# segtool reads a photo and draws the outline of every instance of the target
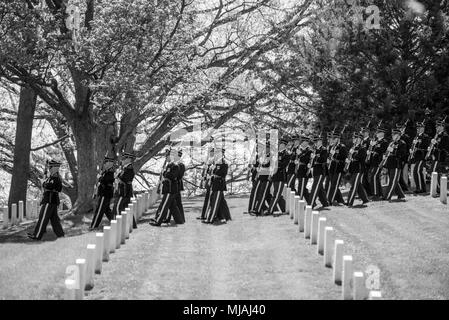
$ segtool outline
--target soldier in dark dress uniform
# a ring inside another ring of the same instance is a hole
[[[366,151],[365,147],[362,143],[363,135],[360,133],[353,133],[353,145],[349,152],[348,157],[346,160],[345,171],[351,175],[351,188],[349,192],[348,197],[347,206],[352,207],[354,203],[356,192],[364,204],[369,202],[367,194],[365,189],[362,183],[363,171],[363,164],[365,161],[366,155]]]
[[[217,153],[216,163],[214,168],[212,172],[211,183],[211,193],[210,202],[207,213],[207,219],[202,221],[204,223],[225,222],[231,220],[231,216],[226,200],[224,196],[224,191],[227,191],[226,184],[226,178],[228,171],[228,165],[225,161],[224,157],[225,149],[222,149],[221,156],[221,160],[219,157],[220,153]]]
[[[407,147],[405,143],[401,138],[401,130],[395,129],[392,132],[392,140],[386,151],[386,153],[383,157],[383,161],[380,165],[381,168],[384,162],[387,169],[388,169],[389,179],[389,184],[385,195],[382,200],[391,200],[393,193],[397,194],[399,200],[405,199],[405,196],[401,186],[399,183],[402,167],[402,162],[407,153]]]
[[[211,187],[210,178],[211,178],[215,160],[214,159],[214,148],[209,149],[209,155],[204,168],[206,169],[203,171],[202,178],[202,184],[204,187],[206,191],[205,197],[202,209],[201,217],[197,217],[198,220],[205,220],[207,217],[207,211],[209,204],[210,197],[211,191]]]
[[[295,163],[296,175],[298,182],[298,189],[296,193],[300,198],[300,200],[305,200],[309,199],[309,195],[307,185],[309,179],[308,172],[308,164],[309,164],[312,152],[311,148],[309,146],[310,142],[309,138],[305,136],[301,136],[301,144],[297,150],[297,159]]]
[[[271,186],[271,181],[269,181],[270,169],[270,155],[269,151],[262,153],[260,159],[261,163],[257,170],[256,181],[257,179],[257,191],[255,194],[255,200],[254,206],[249,213],[252,215],[262,215],[263,211],[269,207],[269,190]],[[268,142],[266,145],[266,150],[270,150],[270,145]]]
[[[113,189],[114,179],[114,158],[105,157],[103,165],[103,171],[99,173],[94,197],[97,199],[97,204],[90,228],[93,229],[98,228],[101,222],[104,214],[107,218],[110,222],[113,218],[113,215],[110,206],[111,199],[113,198],[114,188]]]
[[[446,126],[445,120],[436,120],[436,133],[435,137],[431,141],[431,146],[429,147],[431,151],[428,159],[433,161],[432,168],[432,172],[438,172],[437,193],[441,192],[440,191],[440,183],[442,174],[448,174],[449,162],[449,136],[446,130]]]
[[[299,147],[299,135],[294,135],[293,134],[290,149],[288,145],[286,148],[286,151],[288,155],[288,164],[286,170],[286,177],[287,185],[291,190],[296,192],[296,177],[295,170],[296,166],[295,162],[297,157],[297,150]]]
[[[286,138],[280,140],[279,146],[279,150],[277,163],[277,167],[271,176],[271,181],[274,188],[273,196],[270,202],[267,210],[262,213],[265,215],[272,215],[275,210],[279,212],[285,212],[285,200],[282,195],[283,188],[286,181],[286,169],[290,160],[291,156],[287,152],[286,148],[287,140]]]
[[[311,155],[311,159],[309,165],[313,178],[313,183],[312,187],[308,201],[308,205],[310,205],[314,208],[316,205],[316,198],[318,197],[323,207],[329,206],[328,202],[324,188],[323,183],[325,175],[327,164],[328,153],[326,148],[322,144],[323,140],[321,136],[314,137],[315,147]]]
[[[41,240],[43,235],[46,231],[46,226],[50,220],[52,228],[58,238],[64,237],[64,233],[58,214],[58,205],[60,204],[59,193],[62,189],[62,181],[59,172],[60,162],[52,160],[48,163],[49,171],[49,175],[42,184],[44,191],[38,220],[33,233],[27,233],[29,239],[36,240]]]
[[[368,196],[372,196],[373,194],[372,193],[370,184],[369,179],[369,171],[370,167],[368,162],[366,160],[366,156],[365,158],[361,164],[362,168],[362,184]],[[369,128],[362,128],[361,131],[362,137],[362,141],[361,143],[366,152],[369,150],[371,141]]]
[[[179,168],[179,173],[178,184],[179,182],[178,188],[178,192],[176,195],[176,203],[180,213],[180,223],[185,223],[185,216],[182,201],[181,193],[184,189],[183,179],[185,172],[185,166],[183,162],[181,160],[182,154],[183,154],[181,149],[179,149],[177,153],[177,156],[175,156],[175,163],[176,161]]]
[[[347,156],[347,149],[345,145],[340,142],[340,134],[334,133],[332,138],[332,145],[329,156],[329,162],[330,162],[328,166],[329,170],[329,185],[326,196],[330,205],[333,205],[334,201],[337,201],[338,204],[344,204],[344,200],[342,196],[341,192],[339,188],[342,176],[344,172],[345,161]]]
[[[403,159],[401,161],[401,172],[399,182],[403,191],[408,193],[408,186],[409,182],[408,175],[409,174],[408,169],[409,171],[408,165],[409,151],[411,147],[411,142],[412,144],[411,138],[407,132],[406,133],[407,128],[408,120],[406,123],[402,124],[398,124],[396,125],[396,129],[400,130],[401,134],[400,140],[401,139],[406,145],[406,152]]]
[[[425,158],[428,148],[430,144],[430,138],[425,132],[425,126],[423,122],[419,122],[416,124],[417,130],[417,135],[413,141],[412,146],[410,150],[410,162],[413,167],[412,173],[416,188],[414,192],[416,194],[426,193],[426,182],[424,173],[425,163]]]
[[[113,210],[113,218],[115,219],[117,215],[121,215],[121,212],[125,210],[130,202],[133,195],[133,189],[132,182],[134,178],[135,174],[133,166],[133,162],[136,157],[131,153],[124,152],[122,157],[123,159],[121,168],[118,169],[115,174],[115,189],[116,199]],[[136,229],[137,228],[137,224],[133,216],[133,228]]]
[[[257,171],[260,165],[258,155],[256,150],[256,153],[253,164],[252,164],[250,169],[249,172],[251,184],[252,185],[248,204],[248,211],[243,213],[247,214],[252,211],[254,207],[255,203],[255,196],[257,193],[260,183],[257,178]]]
[[[373,150],[367,152],[367,160],[369,164],[370,168],[370,175],[371,191],[373,195],[373,200],[380,200],[383,196],[382,191],[382,187],[380,177],[382,169],[379,165],[382,161],[382,157],[386,151],[388,147],[388,143],[385,138],[386,129],[382,126],[378,126],[376,133],[376,140],[372,140],[370,148]]]
[[[176,160],[177,152],[168,154],[168,160],[162,174],[162,185],[161,189],[162,199],[157,210],[155,217],[150,219],[150,225],[155,226],[159,226],[163,223],[169,223],[172,216],[177,224],[181,224],[184,223],[180,214],[176,199],[179,192],[179,184],[180,170]]]

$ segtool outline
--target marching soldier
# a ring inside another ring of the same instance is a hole
[[[346,162],[345,171],[350,173],[351,177],[351,188],[349,192],[348,197],[347,206],[352,207],[354,203],[356,192],[365,205],[369,202],[366,191],[362,183],[363,172],[366,155],[366,149],[362,143],[363,135],[360,133],[353,133],[353,145],[349,152],[348,159],[347,157]]]
[[[373,195],[373,200],[378,200],[383,197],[380,176],[382,169],[379,165],[381,163],[383,154],[385,153],[388,147],[388,143],[385,138],[385,134],[386,130],[383,126],[378,126],[376,133],[376,140],[371,140],[370,147],[367,153],[367,162],[370,168],[370,179],[371,187],[370,189]]]
[[[211,224],[217,221],[225,222],[231,220],[231,215],[223,192],[227,190],[226,185],[226,178],[228,171],[228,165],[225,161],[224,157],[225,149],[222,149],[221,159],[218,158],[221,153],[217,153],[216,164],[212,172],[211,183],[211,191],[210,204],[208,208],[207,215],[207,219],[202,221],[203,223],[207,223]]]
[[[254,206],[249,213],[252,215],[261,215],[265,209],[269,207],[269,201],[268,203],[269,198],[268,191],[271,186],[271,181],[269,181],[270,155],[269,151],[267,151],[262,153],[260,158],[261,164],[258,168],[257,177],[256,176],[258,187],[257,191],[255,194],[255,201]],[[266,145],[266,150],[270,150],[270,145],[268,141]]]
[[[328,164],[325,165],[324,172],[323,183],[325,195],[326,193],[326,196],[330,187],[329,168]],[[326,136],[327,136],[326,143],[327,143],[326,150],[328,155],[329,155],[333,146],[332,141],[335,130],[335,128],[332,132],[328,132]],[[323,147],[324,145],[324,140],[323,142]]]
[[[341,192],[339,188],[342,176],[344,172],[345,161],[347,156],[347,150],[345,145],[340,142],[340,134],[334,133],[332,137],[332,146],[330,151],[329,158],[330,163],[328,167],[329,169],[329,185],[326,195],[330,205],[333,205],[334,201],[336,201],[340,204],[344,204],[344,201]]]
[[[179,184],[180,170],[176,160],[177,153],[170,153],[168,156],[167,163],[162,173],[161,189],[162,199],[157,210],[155,217],[150,219],[150,225],[155,226],[159,226],[163,223],[169,223],[172,215],[176,224],[181,224],[183,223],[176,199],[179,192]]]
[[[58,214],[58,205],[60,204],[59,193],[62,189],[62,181],[59,172],[60,162],[52,160],[48,162],[49,172],[49,176],[44,181],[42,185],[44,190],[43,197],[41,201],[41,207],[39,217],[33,233],[28,233],[27,235],[29,239],[36,240],[41,240],[46,230],[48,222],[50,221],[53,230],[58,238],[64,237],[64,233]]]
[[[425,163],[425,158],[428,148],[430,144],[430,138],[425,132],[425,126],[424,122],[419,122],[416,124],[417,130],[417,134],[412,144],[412,148],[410,150],[410,154],[409,161],[413,168],[412,173],[416,188],[414,192],[416,194],[421,194],[427,192],[426,187],[426,182],[424,173]]]
[[[307,187],[308,179],[309,179],[308,172],[308,165],[310,161],[311,157],[312,151],[309,145],[311,142],[309,138],[305,136],[301,136],[301,144],[297,150],[297,159],[295,163],[296,174],[298,181],[298,189],[295,194],[300,196],[300,200],[309,199],[309,195]]]
[[[264,215],[270,215],[274,214],[275,209],[280,212],[285,212],[285,200],[282,195],[283,188],[286,181],[286,169],[289,163],[291,155],[288,154],[286,148],[287,142],[287,138],[280,139],[278,158],[276,171],[271,175],[271,179],[274,189],[273,196],[270,202],[268,209],[264,213]]]
[[[176,195],[176,203],[180,213],[180,218],[179,223],[185,223],[185,216],[182,201],[181,193],[184,189],[183,179],[185,172],[185,166],[183,162],[181,161],[182,155],[183,154],[182,149],[179,149],[177,153],[177,157],[175,159],[179,168],[179,173],[178,184],[179,182],[178,188],[178,192]]]
[[[449,134],[445,131],[446,123],[445,124],[446,117],[445,119],[436,121],[436,134],[429,147],[427,158],[433,160],[432,168],[432,172],[438,172],[437,194],[440,192],[440,184],[441,174],[448,174],[449,160]]]
[[[135,157],[132,153],[124,152],[122,158],[122,167],[118,169],[115,174],[115,193],[117,198],[114,205],[113,212],[113,218],[120,214],[126,208],[130,202],[131,197],[133,197],[133,191],[132,182],[134,178],[135,174],[133,166],[133,162]],[[133,228],[136,230],[137,226],[134,216],[133,219]]]
[[[92,220],[90,228],[93,229],[98,228],[102,220],[104,213],[109,221],[113,220],[113,216],[110,207],[110,202],[113,197],[114,187],[113,189],[114,179],[114,158],[105,157],[103,164],[103,171],[99,175],[94,197],[98,198],[97,199],[97,204],[93,219]]]
[[[257,179],[257,175],[258,169],[260,165],[258,155],[256,149],[256,155],[253,163],[251,166],[249,173],[252,186],[249,199],[248,207],[248,211],[243,213],[247,214],[252,211],[254,207],[255,203],[255,197],[257,193],[260,183],[261,182]]]
[[[399,183],[402,167],[402,162],[407,152],[407,147],[405,142],[401,138],[401,130],[395,128],[392,132],[392,141],[388,147],[385,155],[383,156],[383,160],[379,166],[381,168],[385,166],[388,170],[389,178],[389,184],[387,188],[387,192],[383,198],[383,200],[391,200],[393,193],[397,194],[399,200],[405,199],[405,196],[401,186]]]
[[[369,169],[370,171],[369,163],[366,162],[366,155],[364,160],[361,162],[362,167],[362,184],[368,196],[372,196],[373,195],[371,189],[369,181]],[[370,148],[371,141],[369,128],[368,127],[366,128],[362,128],[361,131],[362,136],[362,140],[361,144],[365,150],[365,156]]]
[[[312,152],[310,162],[308,166],[312,174],[313,178],[313,183],[312,187],[308,201],[308,205],[310,205],[314,208],[316,205],[316,198],[318,197],[323,207],[329,206],[323,185],[327,163],[328,154],[327,150],[323,145],[323,140],[321,136],[317,136],[313,139],[315,143],[315,148]]]
[[[292,143],[289,149],[288,144],[286,150],[289,157],[289,161],[286,170],[287,185],[291,190],[296,192],[296,176],[295,171],[296,165],[295,163],[297,154],[297,150],[299,146],[299,135],[294,135],[292,138]]]
[[[202,176],[202,184],[204,187],[206,191],[205,197],[202,209],[201,217],[197,217],[198,220],[204,220],[208,217],[206,215],[209,204],[210,197],[211,191],[210,177],[212,176],[212,172],[214,168],[214,148],[210,148],[208,158],[205,164],[204,170]]]
[[[397,124],[396,127],[401,132],[401,136],[400,138],[406,145],[406,153],[401,161],[402,161],[401,166],[401,172],[399,182],[404,192],[408,192],[408,165],[409,151],[411,147],[412,142],[410,137],[406,132],[409,121],[408,119],[404,124]]]

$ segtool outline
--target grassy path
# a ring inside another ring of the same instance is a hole
[[[247,197],[234,197],[228,201],[234,220],[225,225],[218,226],[204,225],[195,219],[201,209],[202,199],[191,199],[185,202],[187,224],[180,226],[154,228],[146,223],[149,217],[145,216],[126,245],[111,255],[111,261],[103,264],[103,274],[95,276],[95,288],[87,294],[87,299],[340,299],[340,288],[332,284],[331,278],[332,272],[322,266],[322,257],[316,254],[316,246],[310,246],[287,216],[277,217],[254,217],[241,214],[247,203]],[[380,268],[382,297],[389,299],[449,299],[449,207],[430,197],[417,197],[408,195],[406,203],[392,203],[384,202],[370,203],[367,208],[334,207],[320,212],[336,230],[337,237],[345,241],[344,254],[353,254],[355,269],[364,271],[371,264]],[[67,238],[56,239],[49,229],[42,242],[32,242],[26,239],[24,230],[13,233],[0,232],[0,299],[62,299],[64,290],[63,285],[65,268],[77,258],[85,255],[86,245],[94,240],[94,232],[87,233],[88,219],[76,228],[69,228],[73,221],[64,221]]]

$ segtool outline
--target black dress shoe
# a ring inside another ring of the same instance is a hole
[[[30,234],[29,233],[28,238],[35,241],[40,241],[40,239],[39,239],[35,236]]]
[[[205,220],[205,218],[201,217],[196,217],[197,220]]]
[[[200,221],[205,224],[208,224],[211,223],[205,220]]]
[[[153,221],[149,222],[150,225],[154,226],[158,226],[162,225],[160,224],[155,221]]]

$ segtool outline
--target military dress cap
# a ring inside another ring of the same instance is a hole
[[[362,127],[360,130],[360,133],[366,133],[370,131],[370,129],[366,127]]]
[[[316,142],[321,140],[322,142],[323,138],[321,135],[317,135],[313,137],[313,142]]]
[[[59,167],[61,166],[61,162],[54,159],[52,159],[48,161],[48,166],[51,167]]]
[[[137,157],[132,153],[128,152],[124,152],[122,156],[124,158],[134,159]]]
[[[106,156],[105,156],[104,160],[105,164],[107,162],[114,162],[114,158]]]
[[[339,133],[333,133],[332,136],[332,138],[341,138],[341,134]]]
[[[387,132],[387,128],[383,126],[378,126],[376,129],[377,132],[381,132],[385,133]]]
[[[352,136],[353,139],[362,138],[363,138],[363,136],[361,132],[354,132]]]
[[[416,125],[417,128],[420,128],[425,127],[425,123],[423,122],[417,122]]]
[[[302,139],[301,138],[301,136],[297,134],[293,134],[291,137],[292,142],[293,141]]]
[[[310,142],[311,139],[307,136],[303,135],[301,135],[300,138],[301,141]]]
[[[401,134],[401,130],[396,128],[397,129],[392,129],[392,135],[397,134]]]
[[[445,126],[446,124],[445,119],[438,119],[436,122],[436,126]]]

